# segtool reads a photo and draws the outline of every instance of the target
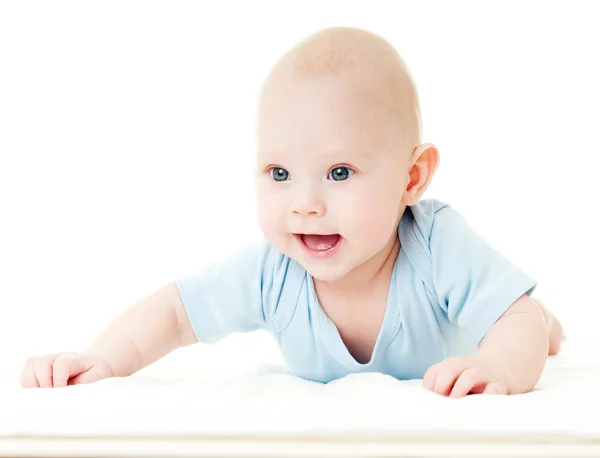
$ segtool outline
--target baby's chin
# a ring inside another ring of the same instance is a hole
[[[295,239],[290,242],[290,239],[274,239],[272,244],[284,254],[296,262],[301,266],[316,280],[324,282],[333,282],[343,279],[352,269],[356,267],[348,258],[346,251],[348,247],[344,246],[332,257],[327,259],[312,259],[302,252]]]
[[[342,279],[346,276],[348,272],[343,272],[341,273],[331,269],[331,268],[305,268],[308,273],[316,280],[323,282],[334,282]]]
[[[316,280],[323,282],[334,282],[343,279],[353,268],[344,264],[346,263],[337,262],[333,260],[319,261],[308,261],[304,259],[296,259],[297,262]]]

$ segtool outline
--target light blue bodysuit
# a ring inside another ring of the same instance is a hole
[[[398,228],[401,247],[393,270],[384,318],[370,362],[364,364],[357,362],[346,347],[335,325],[327,316],[319,304],[311,275],[298,263],[278,251],[266,242],[245,248],[222,262],[208,266],[200,273],[179,279],[176,283],[195,334],[200,342],[213,343],[232,333],[266,329],[273,335],[292,374],[315,381],[328,382],[356,372],[381,372],[403,380],[421,378],[430,366],[449,356],[473,353],[488,330],[522,294],[531,295],[537,283],[490,246],[465,220],[459,213],[447,204],[435,199],[427,199],[406,208]]]

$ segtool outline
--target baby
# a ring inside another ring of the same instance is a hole
[[[530,297],[537,283],[487,244],[450,205],[434,199],[421,200],[438,167],[439,153],[434,145],[421,143],[421,117],[416,89],[404,62],[392,46],[381,37],[359,29],[341,27],[323,30],[304,39],[277,62],[264,83],[258,108],[256,185],[259,223],[265,239],[202,271],[164,286],[117,317],[84,354],[64,353],[29,358],[19,379],[23,387],[60,387],[133,374],[177,348],[198,342],[212,343],[232,333],[266,329],[274,336],[293,375],[324,383],[356,372],[380,372],[402,379],[423,379],[424,388],[444,396],[461,397],[471,393],[516,394],[532,390],[539,379],[548,355],[557,353],[563,339],[561,326],[538,299]]]

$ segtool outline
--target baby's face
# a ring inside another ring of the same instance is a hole
[[[257,157],[257,195],[260,227],[270,243],[283,253],[299,262],[313,277],[323,281],[335,281],[379,253],[396,233],[397,223],[404,208],[401,199],[409,180],[408,159],[410,154],[397,126],[398,120],[387,112],[378,96],[361,87],[360,82],[337,74],[323,77],[299,77],[279,78],[265,92],[258,113]]]

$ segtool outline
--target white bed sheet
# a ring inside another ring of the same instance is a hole
[[[128,378],[105,380],[94,384],[58,389],[23,390],[11,384],[2,389],[0,421],[0,456],[69,456],[98,456],[92,450],[107,456],[159,456],[162,449],[165,455],[198,456],[219,454],[233,456],[280,456],[284,447],[290,456],[328,455],[333,456],[380,456],[404,456],[417,446],[424,457],[426,448],[434,454],[469,456],[468,447],[475,447],[473,453],[478,456],[494,456],[509,447],[537,444],[533,456],[558,456],[565,453],[575,456],[592,456],[600,454],[600,362],[597,356],[598,341],[580,341],[566,344],[562,355],[550,359],[536,390],[530,394],[515,396],[472,396],[457,400],[444,398],[422,390],[419,380],[402,382],[381,374],[357,374],[325,385],[294,378],[279,364],[265,363],[242,373],[226,372],[170,373],[147,370]]]

